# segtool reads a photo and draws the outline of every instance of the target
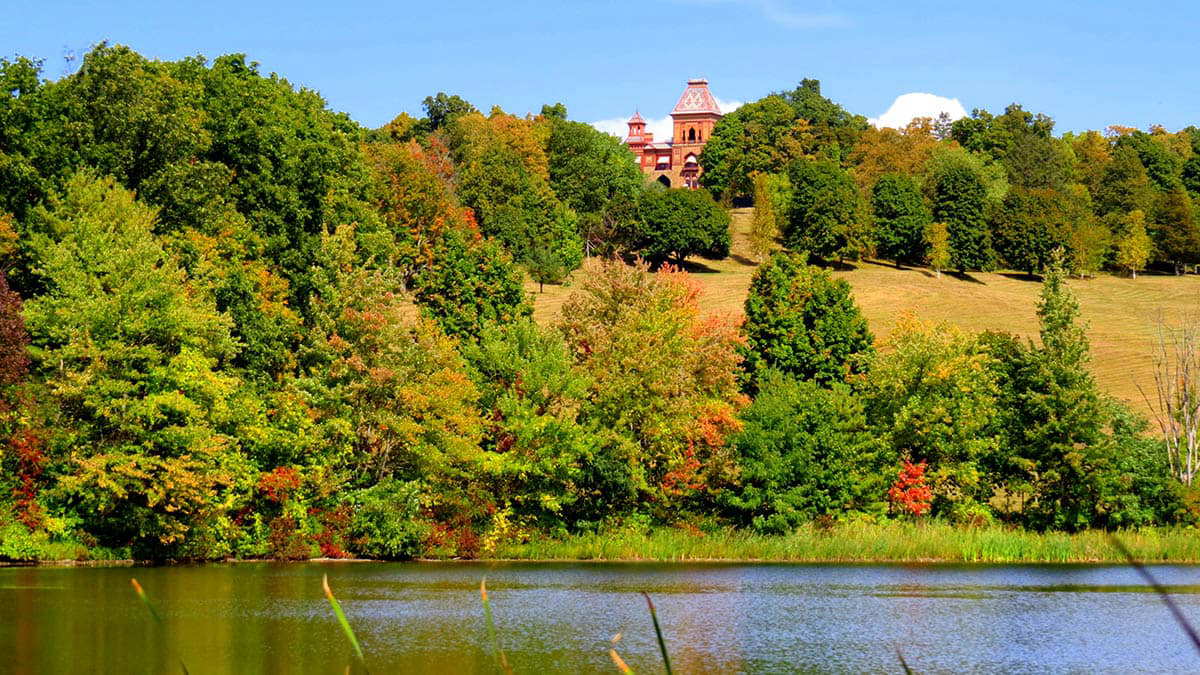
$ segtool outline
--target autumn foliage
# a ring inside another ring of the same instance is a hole
[[[925,474],[926,466],[925,462],[914,463],[908,460],[904,460],[898,473],[897,478],[888,491],[888,499],[894,509],[904,514],[915,516],[922,516],[928,514],[930,510],[933,496],[931,490],[927,487]]]

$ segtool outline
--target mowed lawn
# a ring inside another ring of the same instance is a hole
[[[855,297],[878,340],[886,338],[898,316],[908,311],[925,320],[950,322],[970,331],[1001,330],[1037,338],[1036,305],[1040,284],[1019,274],[979,273],[964,279],[945,274],[939,279],[927,268],[896,269],[889,264],[867,261],[833,273],[851,283]],[[1132,279],[1103,274],[1091,280],[1072,280],[1069,284],[1078,296],[1092,346],[1093,369],[1102,388],[1147,413],[1148,409],[1137,384],[1153,395],[1152,354],[1160,315],[1172,321],[1200,309],[1200,276],[1143,275]],[[723,261],[689,260],[688,268],[705,289],[701,300],[707,313],[741,319],[743,301],[757,264],[749,257],[746,236],[753,210],[734,209],[732,255]],[[565,286],[547,285],[541,294],[536,284],[527,284],[535,303],[535,317],[542,323],[552,323],[584,271],[580,270]]]

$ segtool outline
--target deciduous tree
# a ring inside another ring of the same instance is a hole
[[[865,321],[854,301],[847,281],[833,279],[828,272],[805,264],[803,254],[781,252],[775,254],[754,273],[745,306],[745,323],[743,329],[747,339],[744,350],[747,374],[753,381],[772,369],[802,380],[812,379],[826,385],[845,381],[853,375],[864,372],[866,359],[873,352],[872,337]]]
[[[792,193],[784,236],[784,245],[795,251],[805,251],[815,257],[824,258],[856,257],[866,247],[860,221],[862,214],[857,190],[851,177],[835,163],[827,160],[801,160],[792,164],[788,172]]]
[[[877,256],[894,261],[898,266],[901,261],[920,262],[926,257],[925,229],[931,223],[931,215],[915,182],[910,176],[899,174],[886,174],[879,179],[872,190],[872,209],[875,221],[874,236]]]

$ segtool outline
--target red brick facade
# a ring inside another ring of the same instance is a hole
[[[625,142],[637,157],[641,170],[669,187],[697,187],[700,170],[698,159],[716,123],[722,115],[705,79],[693,79],[688,81],[687,86],[671,113],[673,124],[673,137],[664,141],[654,141],[652,133],[646,131],[644,119],[637,113],[628,121],[629,131]]]

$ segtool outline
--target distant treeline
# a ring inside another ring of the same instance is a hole
[[[129,555],[141,558],[481,555],[523,538],[662,523],[781,532],[810,521],[936,517],[963,523],[1001,521],[1041,528],[1073,529],[1191,521],[1197,500],[1141,419],[1099,394],[1086,368],[1087,345],[1063,277],[1079,248],[1048,238],[1037,270],[1064,248],[1067,262],[1049,266],[1041,306],[1042,340],[1030,345],[1005,335],[968,335],[908,317],[878,353],[847,287],[796,253],[776,253],[756,274],[743,326],[705,318],[694,281],[667,261],[729,254],[729,215],[706,192],[648,186],[620,141],[572,120],[558,103],[524,119],[493,109],[486,117],[457,96],[431,95],[420,120],[403,114],[381,129],[368,130],[240,55],[153,62],[124,47],[100,45],[85,56],[78,71],[53,82],[42,78],[38,61],[0,60],[0,556],[27,560],[52,555]],[[917,260],[930,216],[946,225],[949,255],[992,261],[1002,238],[989,223],[1015,199],[1083,200],[1077,184],[1019,187],[1006,169],[1026,148],[1104,147],[1111,159],[1095,183],[1100,191],[1127,163],[1123,139],[1054,139],[1032,122],[1019,141],[1003,129],[1022,114],[973,119],[981,149],[964,150],[928,131],[876,132],[825,99],[808,80],[796,92],[749,105],[724,119],[704,156],[710,184],[721,198],[778,200],[785,244],[820,258],[884,251],[890,230],[909,248],[894,257]],[[524,281],[557,282],[587,263],[555,326],[533,324]],[[1142,185],[1148,202],[1121,202],[1119,221],[1143,222],[1157,236],[1162,195],[1182,194],[1153,184]],[[966,249],[964,224],[980,225],[984,241]],[[759,109],[778,114],[784,126],[755,127]],[[759,229],[769,253],[775,216]],[[1180,149],[1152,133],[1145,147]],[[607,257],[615,253],[646,260],[629,265]],[[1190,158],[1175,173],[1185,187]],[[1105,228],[1110,210],[1087,222]]]
[[[902,130],[875,128],[820,95],[819,82],[806,79],[796,90],[774,94],[736,109],[718,123],[701,158],[702,184],[727,201],[769,206],[787,245],[826,258],[856,258],[867,256],[965,271],[1004,268],[1034,273],[1044,270],[1053,250],[1065,249],[1070,271],[1083,276],[1108,268],[1134,274],[1152,263],[1178,271],[1200,262],[1200,231],[1196,202],[1200,197],[1200,129],[1194,126],[1172,133],[1157,125],[1145,131],[1120,126],[1077,134],[1053,135],[1054,119],[1012,103],[1000,116],[981,109],[960,120],[919,118]]]

